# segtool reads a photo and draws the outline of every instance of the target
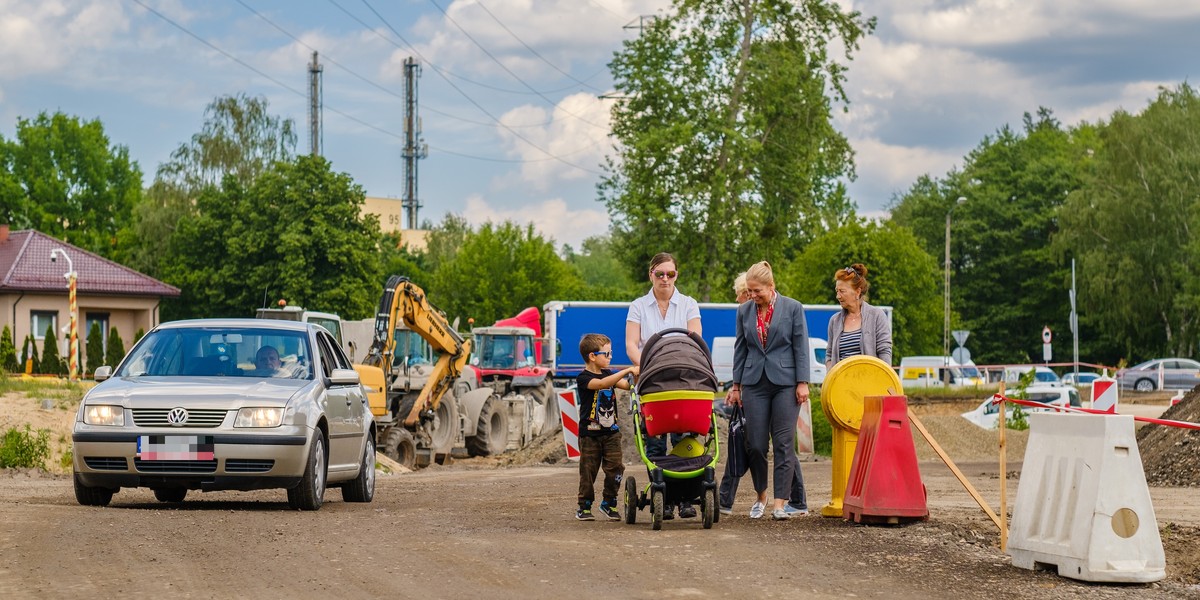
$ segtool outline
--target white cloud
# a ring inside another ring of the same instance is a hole
[[[607,213],[602,210],[592,209],[571,209],[564,200],[557,198],[546,200],[537,204],[528,204],[519,208],[509,210],[494,208],[481,196],[473,195],[467,198],[463,215],[470,224],[477,226],[488,222],[497,223],[510,221],[523,225],[530,223],[546,238],[555,240],[559,246],[569,244],[578,249],[584,239],[607,232],[609,220]]]
[[[609,115],[607,102],[591,94],[581,93],[563,98],[550,113],[539,107],[526,105],[512,109],[503,115],[499,120],[513,129],[499,129],[499,135],[507,154],[525,160],[520,169],[520,182],[543,192],[557,183],[595,177],[608,146]],[[541,122],[547,123],[544,127],[534,128],[516,126]]]

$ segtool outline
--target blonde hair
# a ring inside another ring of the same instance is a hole
[[[772,269],[770,265],[767,261],[761,261],[752,265],[746,272],[746,276],[747,280],[751,280],[765,284],[771,287],[775,287],[775,282]]]
[[[739,297],[743,294],[747,292],[747,272],[742,272],[736,276],[733,285],[733,290],[735,293],[735,297]]]

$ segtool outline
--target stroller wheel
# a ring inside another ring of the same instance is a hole
[[[628,476],[625,480],[625,494],[624,498],[625,506],[625,520],[626,524],[635,524],[638,507],[638,492],[635,478]]]
[[[710,488],[705,490],[701,500],[702,520],[704,529],[711,529],[716,519],[717,511],[716,488]]]
[[[660,530],[662,526],[664,511],[664,495],[662,491],[658,490],[652,490],[651,495],[652,527],[653,530]]]

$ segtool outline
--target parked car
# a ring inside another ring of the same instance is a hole
[[[1200,383],[1200,361],[1184,358],[1161,358],[1147,361],[1125,369],[1118,370],[1116,376],[1120,389],[1133,389],[1140,392],[1147,392],[1159,389],[1160,369],[1162,376],[1162,389],[1179,389],[1190,390]]]
[[[371,502],[374,492],[375,443],[373,418],[359,376],[329,332],[317,324],[255,319],[202,319],[161,324],[144,336],[114,370],[107,366],[96,368],[97,385],[83,397],[72,432],[75,497],[81,505],[106,506],[121,488],[149,487],[160,502],[182,502],[189,491],[285,489],[291,508],[313,511],[321,507],[327,486],[340,486],[346,502]]]
[[[1011,366],[1004,369],[1002,380],[1008,385],[1012,385],[1017,384],[1022,376],[1026,374],[1032,369],[1034,372],[1034,383],[1048,385],[1063,385],[1062,381],[1054,371],[1044,366]]]
[[[1054,407],[1081,407],[1079,393],[1072,387],[1057,385],[1034,385],[1027,386],[1024,391],[1025,399],[1040,402],[1046,404],[1048,408],[1021,407],[1024,412],[1052,411]],[[974,410],[962,413],[962,417],[974,424],[985,429],[994,429],[998,427],[1000,404],[993,404],[990,398],[985,400]],[[1012,420],[1015,405],[1005,406],[1007,420]]]
[[[1061,380],[1064,385],[1078,386],[1083,385],[1091,385],[1095,380],[1100,378],[1102,374],[1091,372],[1079,372],[1077,379],[1074,372],[1069,372],[1064,374]]]

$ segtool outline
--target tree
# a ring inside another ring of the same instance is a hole
[[[145,334],[144,328],[139,328],[135,333],[132,343],[136,345]]]
[[[1035,117],[1026,113],[1022,132],[1004,126],[965,157],[963,170],[949,172],[943,180],[922,178],[892,207],[892,220],[913,230],[928,253],[938,258],[944,255],[947,213],[951,213],[951,328],[970,330],[973,359],[980,364],[1026,363],[1041,359],[1040,335],[1043,325],[1060,332],[1069,332],[1069,263],[1052,249],[1052,239],[1060,231],[1059,218],[1067,194],[1081,185],[1081,164],[1089,147],[1094,147],[1095,128],[1085,124],[1069,129],[1062,127],[1049,110],[1042,107]],[[941,330],[937,337],[940,355]]]
[[[18,118],[15,140],[6,142],[0,137],[0,218],[19,228],[32,228],[104,256],[112,256],[116,248],[118,232],[130,222],[132,208],[141,196],[142,174],[124,146],[111,145],[99,120],[85,121],[57,112],[53,116],[43,112],[33,120]]]
[[[66,369],[60,357],[58,349],[58,338],[53,326],[48,325],[43,341],[43,350],[40,364],[42,374],[62,375],[66,373]]]
[[[105,355],[104,364],[109,366],[115,369],[126,354],[124,344],[119,332],[116,327],[112,327],[109,332],[108,345]]]
[[[729,281],[743,266],[764,258],[775,261],[795,254],[826,225],[841,223],[851,210],[837,179],[854,176],[847,142],[830,124],[831,105],[826,92],[845,104],[844,66],[830,56],[830,45],[843,47],[847,61],[862,37],[872,31],[875,23],[826,0],[811,0],[800,5],[782,0],[677,0],[671,12],[651,22],[617,54],[610,64],[617,90],[623,95],[612,110],[612,130],[618,144],[598,189],[613,219],[613,239],[619,256],[635,275],[657,251],[673,251],[681,266],[704,277],[680,283],[685,288],[694,285],[701,300],[708,299],[715,283]]]
[[[196,198],[207,189],[219,187],[225,177],[233,177],[242,188],[247,188],[278,161],[292,161],[295,155],[296,135],[294,121],[269,114],[269,102],[263,97],[253,98],[240,93],[236,96],[220,96],[207,106],[202,130],[176,149],[169,160],[159,166],[155,180],[133,211],[135,218],[131,226],[121,232],[120,260],[129,266],[154,277],[161,277],[162,247],[182,221],[196,216]]]
[[[350,320],[372,315],[382,286],[379,260],[381,236],[375,216],[360,216],[364,193],[346,174],[331,173],[328,161],[320,157],[303,156],[291,163],[279,163],[258,177],[250,188],[243,188],[236,178],[226,178],[220,189],[208,188],[196,199],[197,215],[180,223],[166,250],[162,279],[181,288],[179,301],[164,306],[164,314],[170,318],[201,316],[246,316],[262,302],[262,297],[286,298],[290,304],[339,314]]]
[[[622,263],[616,255],[611,237],[605,235],[590,237],[584,240],[579,253],[574,252],[569,246],[564,247],[565,261],[574,268],[582,282],[581,289],[568,291],[562,300],[626,301],[644,293],[631,278],[627,266]]]
[[[580,283],[574,272],[555,252],[553,243],[542,238],[530,224],[523,227],[509,221],[498,225],[488,223],[467,236],[460,250],[448,261],[442,264],[434,274],[435,293],[426,290],[435,303],[451,317],[474,318],[477,324],[489,324],[501,318],[510,317],[528,306],[541,306],[546,300],[562,296],[563,291],[579,287]]]
[[[18,372],[19,368],[17,352],[11,330],[9,326],[5,325],[0,336],[0,365],[6,371],[10,373]]]
[[[104,356],[104,345],[103,332],[99,321],[93,321],[88,333],[85,346],[86,358],[85,373],[94,373],[96,368],[108,363],[103,362]]]
[[[20,369],[24,372],[26,368],[26,365],[30,365],[31,373],[41,373],[40,364],[40,359],[38,355],[35,339],[32,333],[29,333],[25,339],[22,348]]]
[[[1195,177],[1200,171],[1200,99],[1195,88],[1184,83],[1175,89],[1161,89],[1157,98],[1139,115],[1118,110],[1101,133],[1088,162],[1084,184],[1069,196],[1060,216],[1064,230],[1055,243],[1059,252],[1077,257],[1080,310],[1095,317],[1095,330],[1112,335],[1111,360],[1122,357],[1132,362],[1161,355],[1194,356],[1200,335],[1200,244],[1190,230],[1200,224],[1200,184]]]
[[[893,352],[896,362],[902,355],[941,354],[942,304],[939,267],[935,258],[922,249],[919,241],[911,231],[892,222],[878,224],[856,219],[817,238],[792,262],[785,266],[777,277],[777,285],[782,292],[810,304],[834,304],[833,279],[836,271],[855,263],[863,263],[868,269],[869,290],[868,301],[875,306],[892,306]],[[823,338],[828,334],[824,331],[809,331],[811,336]]]

